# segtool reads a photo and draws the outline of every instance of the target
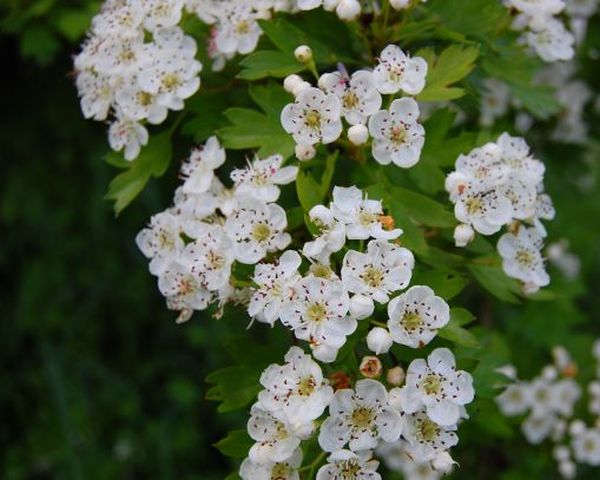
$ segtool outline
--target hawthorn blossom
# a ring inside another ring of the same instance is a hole
[[[580,462],[593,466],[600,466],[600,430],[597,428],[590,428],[577,435],[575,435],[572,441],[572,446],[575,459]]]
[[[255,50],[262,31],[257,21],[260,18],[255,9],[250,2],[234,2],[218,15],[219,21],[216,26],[216,30],[214,36],[214,42],[219,52],[226,55],[237,53],[243,54],[247,54]]]
[[[364,379],[357,382],[354,389],[341,389],[336,392],[333,400],[329,406],[330,415],[322,425],[318,438],[319,444],[324,451],[333,452],[342,448],[347,444],[352,451],[360,451],[375,448],[379,439],[389,442],[393,442],[399,438],[403,428],[402,416],[388,404],[388,394],[385,388],[380,382],[370,379]]]
[[[552,62],[560,60],[564,61],[572,59],[575,52],[573,47],[575,40],[574,36],[567,29],[561,21],[551,18],[534,27],[526,36],[527,42],[544,61],[548,62]]]
[[[402,230],[398,229],[386,230],[382,222],[383,212],[381,201],[371,200],[367,198],[363,198],[363,193],[355,186],[347,188],[336,186],[333,190],[333,200],[330,207],[335,218],[346,226],[346,234],[347,238],[352,240],[373,238],[391,240],[396,238],[402,234]]]
[[[112,149],[116,151],[123,151],[125,159],[131,161],[138,157],[142,146],[145,146],[148,142],[149,137],[148,132],[145,127],[136,121],[122,117],[117,119],[109,126],[109,143]]]
[[[277,204],[266,204],[247,197],[232,213],[225,222],[225,231],[233,243],[233,251],[236,258],[240,263],[254,264],[264,258],[268,252],[283,250],[291,241],[290,235],[284,232],[287,225],[287,217],[284,209]]]
[[[470,374],[464,371],[456,370],[454,355],[446,348],[437,348],[429,355],[426,361],[422,359],[414,359],[408,367],[406,378],[406,385],[401,389],[399,399],[403,411],[407,413],[413,413],[422,408],[433,422],[443,426],[455,425],[461,416],[461,407],[471,402],[474,397],[473,380]]]
[[[250,416],[247,426],[249,436],[255,441],[249,452],[249,459],[254,463],[284,462],[292,456],[300,444],[301,438],[310,435],[312,428],[299,433],[287,422],[281,413],[276,414],[263,409],[259,404],[254,404],[251,409]]]
[[[410,456],[420,463],[422,463],[432,460],[441,453],[458,444],[458,437],[455,432],[457,428],[455,424],[448,425],[444,426],[437,423],[423,410],[419,410],[413,413],[410,413],[404,416],[405,424],[403,432],[403,436],[408,444],[407,449]]]
[[[253,281],[256,286],[252,290],[252,294],[248,308],[248,314],[259,321],[272,325],[278,319],[287,303],[293,299],[295,286],[301,278],[298,272],[301,261],[300,255],[294,251],[288,250],[282,254],[275,264],[257,264],[254,271]]]
[[[414,348],[420,348],[428,344],[436,335],[439,329],[445,326],[450,321],[450,312],[448,304],[440,297],[436,296],[433,290],[426,286],[413,286],[404,293],[390,301],[387,308],[389,319],[387,323],[392,339],[397,343]]]
[[[351,77],[345,71],[323,74],[319,80],[319,85],[326,93],[335,95],[339,98],[341,105],[341,113],[346,120],[350,125],[365,124],[370,116],[377,112],[381,108],[382,99],[380,94],[375,87],[373,76],[372,72],[365,70],[359,70],[353,73]]]
[[[312,145],[321,142],[325,144],[335,141],[342,133],[341,110],[342,106],[337,96],[333,94],[326,94],[317,88],[311,87],[301,91],[296,98],[295,102],[285,106],[281,114],[281,122],[285,131],[292,135],[296,143],[300,145]]]
[[[550,279],[546,271],[543,257],[541,251],[543,243],[543,239],[536,229],[521,226],[516,234],[510,233],[506,233],[499,239],[497,247],[499,252],[503,259],[502,268],[508,276],[515,278],[523,282],[527,287],[529,291],[534,291],[549,284]]]
[[[302,461],[302,450],[298,447],[289,458],[280,462],[266,461],[258,463],[253,461],[249,458],[244,459],[240,467],[239,474],[242,480],[262,480],[266,479],[287,480],[300,480],[298,469],[301,465]]]
[[[151,259],[149,267],[150,271],[153,275],[160,275],[165,269],[168,263],[179,255],[183,250],[185,245],[181,237],[182,229],[181,223],[179,218],[168,212],[163,212],[153,216],[150,221],[150,225],[138,233],[136,237],[136,243],[138,247],[147,258]]]
[[[285,306],[280,316],[282,323],[293,330],[296,337],[310,342],[314,357],[324,362],[331,362],[335,359],[338,349],[346,342],[346,337],[356,329],[357,324],[355,319],[348,316],[349,302],[348,294],[339,280],[327,280],[319,277],[309,276],[296,283],[294,299]]]
[[[346,253],[341,271],[342,282],[347,291],[355,294],[351,303],[359,297],[368,305],[367,309],[372,313],[374,308],[373,300],[383,304],[389,302],[389,295],[408,286],[414,264],[414,257],[409,250],[392,244],[385,240],[373,240],[368,243],[366,253],[351,250]]]
[[[337,450],[330,455],[327,459],[328,463],[320,468],[316,476],[316,480],[350,479],[355,480],[381,480],[381,476],[376,471],[379,465],[378,461],[372,460],[370,452],[359,452],[358,454],[348,450]]]
[[[317,419],[329,405],[333,397],[333,389],[323,377],[322,369],[310,356],[305,354],[299,347],[291,347],[285,357],[285,365],[271,364],[261,375],[260,382],[264,388],[258,395],[258,401],[261,407],[270,412],[282,412],[286,419],[293,425],[303,425]]]
[[[245,196],[249,196],[263,202],[274,202],[279,198],[280,192],[278,185],[284,185],[294,182],[299,168],[295,166],[290,166],[282,167],[284,160],[281,155],[274,155],[262,160],[256,157],[246,168],[233,170],[230,175],[234,183],[236,191],[236,195]]]
[[[379,59],[379,63],[375,68],[373,72],[373,76],[376,88],[383,94],[394,94],[401,90],[410,95],[416,95],[424,89],[428,68],[427,62],[422,57],[410,57],[406,54],[396,45],[388,45],[381,53]]]
[[[194,194],[198,195],[209,191],[216,178],[214,171],[222,165],[226,159],[226,154],[215,135],[208,139],[204,145],[193,150],[188,158],[182,165],[180,174],[184,181],[182,188],[184,194]]]
[[[303,254],[307,257],[328,265],[330,255],[342,249],[346,242],[346,229],[344,224],[336,220],[332,210],[322,205],[316,205],[310,210],[308,215],[311,222],[314,224],[318,231],[313,241],[306,242],[303,247]]]
[[[382,110],[374,114],[369,120],[369,131],[373,138],[372,153],[376,161],[384,166],[392,162],[401,168],[409,168],[413,166],[419,161],[425,138],[425,129],[417,122],[420,113],[417,102],[410,98],[395,99],[388,110]]]

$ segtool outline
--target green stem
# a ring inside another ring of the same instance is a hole
[[[386,323],[375,320],[370,320],[370,323],[373,325],[387,329],[387,325]]]

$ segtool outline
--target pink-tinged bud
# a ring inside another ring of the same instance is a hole
[[[365,356],[362,360],[359,369],[362,375],[367,378],[377,378],[381,376],[382,370],[382,366],[381,362],[377,357],[373,356]]]
[[[313,158],[316,154],[316,148],[312,145],[296,145],[295,150],[295,154],[299,161],[307,161]]]
[[[404,383],[406,375],[404,370],[401,366],[397,366],[388,370],[386,378],[388,383],[389,384],[396,387],[400,386]]]

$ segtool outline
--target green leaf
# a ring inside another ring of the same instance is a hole
[[[473,348],[478,346],[477,338],[468,330],[461,327],[452,322],[452,319],[446,326],[439,330],[438,335],[442,338],[462,346]]]
[[[456,220],[453,213],[448,210],[446,206],[428,197],[417,192],[400,187],[390,187],[389,192],[392,201],[401,203],[408,213],[411,218],[421,224],[431,227],[449,228],[456,226]]]
[[[299,63],[292,54],[276,51],[256,51],[243,59],[240,63],[243,69],[236,77],[247,80],[256,80],[268,77],[283,78],[291,74],[300,72],[305,68],[303,64]]]
[[[244,366],[230,366],[213,372],[206,377],[207,382],[216,384],[207,391],[206,399],[220,402],[217,411],[222,413],[239,409],[244,407],[254,401],[261,387],[259,382],[260,374],[260,370],[255,368],[251,368]]]
[[[445,26],[466,36],[481,38],[498,32],[508,26],[510,22],[510,16],[508,10],[500,2],[485,0],[429,0],[427,7],[429,13],[440,20]]]
[[[480,263],[472,263],[467,267],[476,280],[489,292],[500,300],[510,303],[519,303],[519,299],[517,295],[521,292],[517,281],[506,276],[499,263],[490,263],[490,257],[478,259]],[[495,261],[492,257],[491,262]]]
[[[228,432],[227,436],[215,444],[214,445],[222,454],[229,457],[241,459],[246,457],[253,443],[246,430],[239,429],[241,430],[235,430]]]
[[[467,77],[475,66],[475,62],[479,54],[479,47],[469,46],[451,45],[443,51],[440,55],[436,56],[432,48],[423,49],[417,52],[417,55],[425,58],[428,64],[428,71],[425,89],[416,97],[421,101],[439,101],[456,99],[462,97],[466,93],[464,89],[450,86]]]
[[[420,270],[415,271],[411,284],[417,284],[426,285],[433,289],[436,295],[448,300],[459,294],[465,287],[468,283],[468,279],[463,275],[458,272],[447,269],[436,269],[424,271]]]
[[[451,321],[458,326],[463,326],[468,324],[475,320],[475,316],[471,312],[464,308],[458,307],[454,307],[450,309]]]
[[[326,158],[323,172],[319,181],[314,177],[316,176],[307,169],[300,169],[297,174],[296,183],[297,194],[303,209],[307,212],[316,205],[322,204],[330,189],[338,153],[338,150]]]
[[[295,148],[295,144],[291,136],[281,127],[280,114],[286,103],[293,100],[281,87],[273,82],[264,87],[258,89],[250,88],[250,94],[260,106],[262,111],[245,108],[231,108],[224,113],[232,125],[221,128],[218,133],[224,147],[232,149],[258,149],[257,154],[262,158],[275,154],[280,154],[286,158],[291,156]]]
[[[148,143],[141,151],[138,157],[133,161],[129,163],[129,169],[115,177],[109,185],[106,198],[115,201],[114,210],[117,215],[133,201],[144,188],[151,177],[159,177],[163,175],[168,167],[172,157],[171,130],[168,130],[151,137]],[[108,162],[123,167],[125,160],[118,161],[116,156],[113,154],[106,157]]]

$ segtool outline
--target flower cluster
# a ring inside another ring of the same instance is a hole
[[[372,378],[358,380],[352,389],[346,386],[335,391],[325,378],[319,365],[298,347],[292,347],[286,355],[284,365],[271,364],[263,373],[260,380],[263,390],[259,393],[257,402],[251,407],[248,433],[255,442],[241,466],[239,475],[245,480],[260,480],[264,478],[297,478],[297,470],[302,461],[300,443],[316,436],[320,449],[328,454],[327,463],[320,468],[317,474],[317,479],[348,478],[380,479],[377,469],[379,462],[373,458],[374,453],[383,458],[390,469],[428,469],[437,476],[449,471],[454,463],[448,451],[459,442],[456,432],[458,420],[466,417],[464,406],[473,400],[472,378],[468,373],[456,370],[454,358],[448,349],[435,349],[427,360],[414,360],[409,366],[405,385],[388,390],[384,384]],[[327,409],[328,414],[322,423],[318,421]],[[354,477],[343,476],[351,471]]]
[[[282,166],[283,158],[277,155],[264,159],[256,158],[245,167],[231,171],[232,188],[226,188],[213,172],[225,162],[226,153],[215,137],[211,137],[205,145],[194,150],[181,168],[182,184],[175,192],[174,205],[165,211],[153,216],[148,227],[142,230],[136,238],[139,248],[150,261],[150,272],[158,277],[159,289],[166,298],[169,309],[180,311],[179,321],[188,320],[194,310],[205,310],[215,299],[222,303],[236,300],[243,291],[236,289],[231,274],[233,263],[255,264],[272,252],[283,250],[290,242],[291,238],[285,231],[287,224],[286,212],[276,202],[280,193],[279,185],[294,182],[298,167]]]
[[[308,160],[315,155],[315,145],[319,143],[328,144],[338,140],[344,128],[342,118],[349,127],[347,131],[348,139],[355,145],[364,145],[372,137],[371,152],[376,161],[384,165],[392,163],[404,168],[412,167],[419,161],[425,138],[425,130],[418,121],[420,113],[418,103],[409,95],[416,95],[424,89],[428,66],[423,58],[409,56],[396,45],[389,45],[380,53],[378,65],[372,70],[356,70],[351,76],[341,64],[337,72],[324,73],[319,79],[317,89],[297,75],[286,77],[284,87],[297,98],[284,108],[281,114],[281,121],[285,130],[292,135],[297,145],[296,154],[300,160]],[[402,92],[410,96],[393,99],[388,109],[382,110],[382,95],[395,95]]]
[[[581,386],[574,380],[579,370],[564,347],[554,347],[553,352],[554,362],[544,368],[539,376],[530,381],[519,381],[513,366],[503,367],[503,372],[513,381],[496,399],[498,406],[505,416],[519,416],[528,414],[522,424],[522,431],[528,441],[533,444],[538,444],[549,438],[554,444],[553,455],[558,464],[558,470],[563,478],[571,479],[576,477],[577,463],[600,467],[600,341],[596,341],[593,347],[593,353],[596,363],[595,378],[587,386],[589,396],[588,413],[596,418],[592,426],[587,426],[583,420],[574,418],[575,403],[581,398]]]
[[[177,26],[182,16],[183,0],[108,0],[104,4],[101,11],[93,20],[91,33],[75,59],[76,81],[84,117],[102,121],[110,117],[109,142],[114,151],[123,151],[126,160],[132,160],[138,156],[140,148],[148,142],[148,133],[143,122],[158,124],[164,121],[169,110],[182,110],[185,100],[197,91],[200,85],[199,73],[203,65],[195,59],[196,42]]]
[[[516,29],[525,31],[522,38],[523,42],[530,46],[543,61],[550,62],[570,60],[574,55],[574,47],[575,39],[573,35],[566,27],[564,23],[558,16],[565,8],[565,0],[505,0],[506,6],[518,12],[512,25]]]
[[[455,230],[456,246],[465,246],[473,239],[476,232],[486,235],[496,234],[504,225],[510,230],[502,236],[498,243],[498,250],[503,260],[503,268],[508,275],[521,281],[526,292],[532,293],[549,283],[541,250],[546,231],[540,219],[552,219],[555,214],[550,197],[543,192],[544,164],[530,155],[530,150],[524,139],[503,133],[497,140],[475,149],[466,155],[460,155],[456,162],[455,171],[449,174],[446,180],[446,188],[455,207],[455,216],[461,223]]]

